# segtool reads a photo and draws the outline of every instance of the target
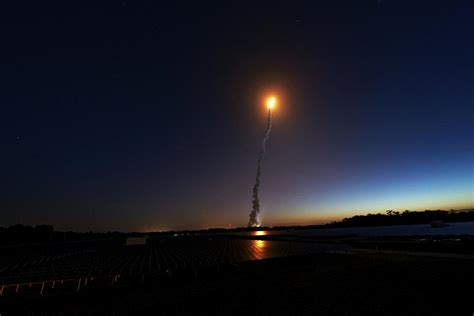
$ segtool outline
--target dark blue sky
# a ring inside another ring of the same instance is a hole
[[[462,208],[473,207],[474,63],[474,4],[470,1],[310,1],[299,5],[291,2],[259,4],[229,3],[164,6],[158,1],[133,1],[87,2],[66,2],[56,7],[28,1],[17,7],[6,7],[1,20],[0,125],[2,148],[0,159],[0,225],[50,223],[61,229],[88,230],[153,230],[246,225],[251,207],[251,193],[260,143],[265,127],[265,110],[260,102],[266,91],[276,91],[283,100],[274,113],[274,125],[263,167],[262,186],[263,224],[319,223],[349,215],[393,209]]]

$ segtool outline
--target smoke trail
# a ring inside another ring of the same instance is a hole
[[[249,215],[249,220],[248,227],[259,226],[258,215],[260,211],[259,188],[261,183],[260,179],[262,166],[262,161],[263,161],[266,149],[266,143],[269,137],[271,131],[272,125],[272,120],[271,109],[269,109],[268,118],[267,129],[262,142],[262,150],[261,150],[257,165],[256,181],[253,190],[253,198],[252,202],[253,206],[251,213]]]

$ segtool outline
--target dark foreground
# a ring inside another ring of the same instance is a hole
[[[474,292],[474,276],[473,261],[468,259],[439,258],[377,254],[354,255],[336,254],[315,254],[247,262],[234,265],[223,266],[220,270],[201,271],[197,276],[175,275],[170,278],[151,278],[143,280],[124,280],[113,287],[88,287],[77,293],[73,291],[39,296],[7,296],[0,298],[1,315],[117,315],[135,314],[150,315],[339,315],[472,315],[474,311],[472,296]]]

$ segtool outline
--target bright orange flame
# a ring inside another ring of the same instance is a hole
[[[254,234],[254,236],[263,236],[267,235],[267,232],[265,231],[255,231]]]
[[[277,101],[276,97],[272,96],[271,96],[267,99],[266,103],[267,107],[271,110],[276,106],[277,102]]]

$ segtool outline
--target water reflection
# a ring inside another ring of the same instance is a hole
[[[252,243],[252,247],[254,250],[254,252],[256,259],[263,259],[265,256],[265,254],[267,246],[267,241],[265,240],[253,240]],[[263,236],[267,235],[267,231],[254,231],[252,236]]]

